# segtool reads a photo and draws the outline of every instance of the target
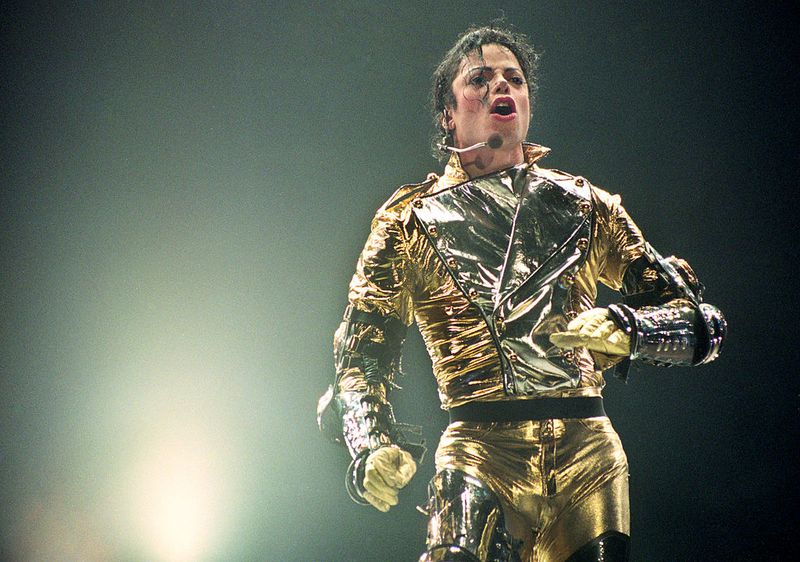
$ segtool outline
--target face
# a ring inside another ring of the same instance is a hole
[[[465,57],[451,86],[456,104],[447,108],[446,125],[453,133],[456,146],[461,148],[485,141],[493,134],[500,134],[503,139],[503,148],[517,147],[526,138],[530,117],[530,109],[527,83],[517,60],[511,50],[496,44],[490,44],[482,46],[482,56],[477,52]]]

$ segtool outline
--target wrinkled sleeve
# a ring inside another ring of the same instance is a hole
[[[403,225],[399,216],[381,208],[372,221],[370,234],[358,259],[356,270],[349,287],[349,302],[358,309],[396,318],[409,326],[413,318],[409,274],[408,255]]]
[[[718,356],[727,331],[727,323],[719,309],[703,301],[703,287],[687,262],[674,256],[664,258],[644,240],[641,232],[621,205],[620,198],[597,189],[595,194],[599,237],[605,245],[605,259],[599,278],[603,283],[623,293],[623,302],[608,307],[613,320],[632,338],[631,359],[662,366],[682,365],[687,366],[710,362]],[[627,376],[629,360],[618,365],[617,374],[623,378]]]
[[[406,327],[413,322],[413,313],[406,247],[401,223],[398,217],[381,208],[372,221],[371,232],[359,257],[354,274],[350,283],[348,295],[350,318],[345,318],[333,338],[337,371],[337,388],[342,391],[356,390],[379,394],[385,398],[388,385],[392,384],[399,369],[399,360]],[[369,349],[368,343],[372,344],[372,351],[380,350],[378,372],[364,365],[364,351]]]
[[[408,280],[405,240],[399,219],[384,209],[379,210],[372,222],[370,234],[358,260],[355,273],[350,283],[347,306],[342,321],[334,335],[335,382],[320,400],[317,413],[320,429],[331,439],[346,446],[352,459],[346,479],[348,493],[357,503],[363,503],[363,488],[364,462],[369,453],[385,446],[395,445],[405,449],[417,460],[421,460],[425,450],[420,427],[397,423],[388,396],[400,371],[400,358],[406,331],[413,317],[411,292]]]
[[[641,232],[622,205],[620,195],[612,195],[601,189],[594,187],[592,192],[596,215],[597,227],[596,231],[599,241],[603,248],[604,259],[600,271],[599,280],[604,284],[615,290],[622,290],[624,276],[630,264],[642,256],[646,242]]]

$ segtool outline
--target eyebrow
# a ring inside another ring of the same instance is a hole
[[[469,69],[468,68],[468,73],[474,72],[475,71],[480,71],[482,72],[488,70],[493,70],[493,67],[485,66],[480,66],[478,67],[473,67]],[[520,67],[507,67],[503,70],[506,71],[517,71],[522,72]]]

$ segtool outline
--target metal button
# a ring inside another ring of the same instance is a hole
[[[511,351],[508,356],[509,360],[513,362],[515,362],[518,360],[518,356],[515,352]]]
[[[565,312],[565,316],[570,320],[571,320],[575,319],[578,315],[577,311],[572,310],[568,310],[566,311]]]
[[[475,288],[471,288],[468,290],[468,294],[471,299],[473,299],[477,298],[478,294],[477,290]]]
[[[591,211],[592,207],[591,203],[588,201],[583,200],[579,204],[579,209],[582,214],[586,215]]]
[[[583,237],[579,239],[578,239],[576,244],[579,250],[585,250],[589,247],[589,242],[588,238]]]
[[[573,274],[568,273],[564,273],[560,278],[560,283],[563,287],[567,287],[571,286],[574,282],[575,279]]]
[[[438,230],[436,226],[432,225],[428,227],[428,232],[430,236],[435,238],[438,234]]]
[[[419,199],[414,199],[412,203],[413,206],[418,209],[423,207],[423,204],[421,200]]]
[[[563,353],[562,357],[563,357],[564,361],[571,363],[574,361],[575,357],[573,352],[568,350]]]
[[[576,186],[581,187],[583,186],[585,182],[583,178],[581,178],[579,177],[575,179],[575,184]]]
[[[456,258],[450,257],[446,260],[447,265],[452,269],[456,269],[458,264],[457,263],[455,259]]]

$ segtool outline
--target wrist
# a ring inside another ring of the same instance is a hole
[[[622,330],[630,339],[629,356],[635,355],[638,343],[637,318],[633,309],[625,304],[610,304],[607,308],[610,318],[618,328]]]

